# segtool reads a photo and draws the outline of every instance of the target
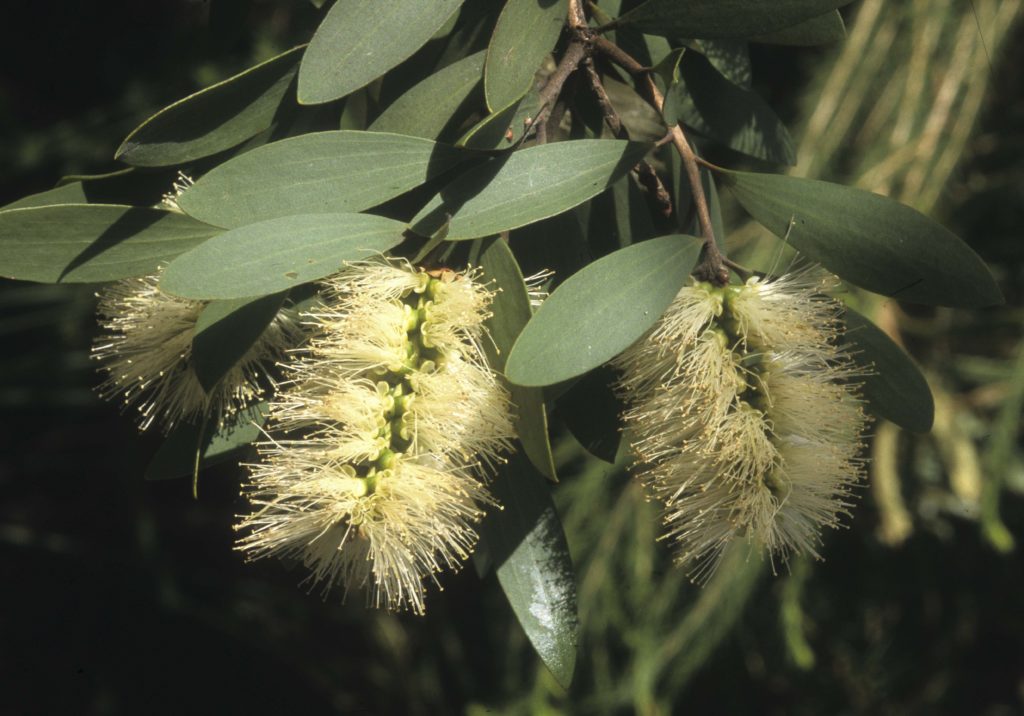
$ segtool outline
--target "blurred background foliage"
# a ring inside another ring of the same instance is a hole
[[[621,468],[590,457],[555,419],[561,482],[555,489],[578,572],[581,630],[580,659],[571,693],[563,693],[532,653],[492,577],[479,582],[471,569],[449,578],[423,618],[385,614],[305,593],[279,564],[244,565],[232,548],[240,471],[226,465],[202,474],[198,502],[185,481],[143,483],[141,475],[160,438],[136,436],[131,421],[93,396],[96,379],[87,355],[94,329],[92,288],[0,283],[0,400],[5,428],[0,435],[0,552],[7,580],[0,619],[0,668],[7,677],[0,706],[2,713],[201,713],[282,710],[291,713],[511,713],[1008,714],[1024,712],[1024,568],[1019,541],[1024,531],[1024,464],[1019,431],[1024,392],[1024,242],[1024,50],[1021,0],[860,0],[846,9],[850,38],[837,48],[752,47],[756,86],[788,122],[800,144],[797,175],[847,182],[898,198],[950,226],[988,260],[1007,298],[1006,306],[976,311],[924,308],[862,295],[848,296],[914,355],[927,372],[938,405],[931,435],[911,435],[883,422],[874,425],[871,477],[848,528],[827,536],[822,563],[799,560],[778,569],[743,552],[731,553],[706,589],[694,588],[670,562],[655,510]],[[51,186],[59,176],[112,171],[112,151],[132,128],[157,108],[308,38],[319,16],[312,4],[298,0],[165,0],[137,3],[122,0],[98,4],[12,3],[0,39],[0,205]],[[739,261],[766,267],[787,257],[723,195],[730,251]]]

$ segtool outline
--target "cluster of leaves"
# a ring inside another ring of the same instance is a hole
[[[249,348],[283,300],[352,260],[389,251],[421,263],[478,264],[501,290],[494,306],[492,363],[511,381],[523,451],[505,465],[493,486],[505,509],[488,517],[476,562],[479,572],[494,570],[532,644],[560,682],[570,682],[575,658],[575,578],[558,515],[542,478],[556,479],[547,424],[550,409],[596,456],[612,461],[618,448],[618,412],[605,363],[643,335],[695,270],[724,247],[717,188],[727,188],[752,218],[807,257],[859,288],[917,303],[969,307],[996,303],[1000,295],[984,263],[955,235],[907,206],[858,189],[770,172],[728,169],[695,159],[679,125],[698,139],[697,148],[716,145],[776,169],[796,162],[793,142],[770,106],[752,90],[748,42],[812,45],[842,39],[841,0],[717,0],[578,3],[568,0],[421,0],[399,3],[335,0],[309,42],[166,107],[131,133],[115,154],[128,168],[108,175],[73,179],[0,210],[0,275],[26,281],[96,283],[149,273],[166,264],[161,287],[172,294],[209,302],[197,326],[193,355],[204,383],[212,387]],[[910,430],[928,431],[934,411],[928,386],[908,357],[869,321],[849,311],[847,337],[859,361],[872,368],[863,390],[872,411]],[[157,480],[191,473],[201,430],[191,425],[169,436],[146,475]],[[202,465],[233,456],[257,437],[262,412],[257,407],[199,445]],[[534,315],[522,276],[538,268],[555,269],[557,286]],[[177,200],[180,212],[154,207],[180,170],[198,178]]]

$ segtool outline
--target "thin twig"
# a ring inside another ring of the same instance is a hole
[[[657,204],[660,212],[666,218],[671,217],[673,213],[673,205],[671,195],[653,167],[646,161],[641,161],[636,167],[638,180]]]
[[[629,137],[618,114],[610,100],[594,65],[592,58],[588,57],[582,62],[589,82],[603,115],[605,122],[616,137],[621,139]]]
[[[601,109],[605,122],[618,139],[628,139],[629,135],[619,115],[612,104],[610,99],[597,72],[591,57],[587,57],[582,63],[595,96]],[[661,213],[666,217],[671,216],[673,211],[671,196],[654,169],[647,161],[643,159],[635,168],[638,180],[658,205]]]
[[[548,78],[546,83],[539,93],[540,103],[540,108],[537,114],[530,123],[530,127],[542,127],[548,118],[566,81],[587,54],[586,43],[580,38],[576,37],[571,40],[556,68]]]
[[[704,242],[702,259],[693,272],[699,278],[723,285],[728,282],[728,269],[715,241],[709,206],[703,189],[697,157],[678,123],[669,128],[672,142],[680,156],[689,181]],[[660,114],[664,108],[664,97],[647,68],[615,44],[602,37],[593,37],[592,41],[594,48],[601,52],[614,62],[636,77],[648,100]]]
[[[571,28],[582,28],[587,27],[586,15],[580,0],[569,0],[568,23]]]

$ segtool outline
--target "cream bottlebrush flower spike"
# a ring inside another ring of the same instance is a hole
[[[404,261],[383,259],[352,264],[323,283],[322,304],[304,316],[314,336],[286,368],[290,381],[271,404],[270,438],[259,446],[262,462],[251,466],[251,480],[246,492],[254,510],[237,526],[246,532],[237,545],[253,559],[270,556],[300,559],[312,570],[311,583],[368,589],[367,601],[377,607],[424,612],[424,581],[445,568],[456,568],[468,557],[478,537],[473,528],[492,499],[478,478],[510,448],[513,429],[509,395],[487,363],[480,347],[492,294],[472,273],[425,273]]]
[[[678,544],[678,560],[700,582],[711,575],[725,546],[741,538],[785,560],[790,552],[817,554],[822,527],[834,527],[850,505],[851,491],[862,477],[861,436],[867,422],[852,379],[858,373],[836,340],[841,330],[841,304],[823,293],[836,283],[811,267],[774,279],[751,278],[744,285],[716,287],[702,281],[682,289],[655,327],[614,361],[623,372],[617,389],[628,405],[624,418],[645,484],[663,504],[667,535]]]
[[[95,340],[92,355],[109,375],[98,390],[105,400],[122,394],[125,406],[135,406],[140,413],[139,428],[147,431],[155,422],[167,433],[181,422],[195,422],[206,416],[219,425],[225,417],[252,403],[264,393],[264,383],[273,384],[265,369],[285,354],[286,349],[298,342],[299,328],[287,312],[280,311],[257,340],[209,393],[203,389],[192,360],[192,343],[197,320],[207,302],[178,298],[159,289],[160,270],[151,275],[120,280],[97,293],[99,322],[104,332]]]

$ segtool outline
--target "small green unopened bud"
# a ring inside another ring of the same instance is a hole
[[[395,464],[397,457],[395,453],[389,449],[386,448],[381,451],[376,460],[376,467],[380,470],[390,470]]]
[[[441,280],[435,278],[431,278],[426,289],[426,294],[428,298],[432,299],[436,298],[441,288],[442,282]]]
[[[420,320],[420,315],[418,310],[407,304],[404,305],[405,325],[405,330],[410,332],[416,329]]]

